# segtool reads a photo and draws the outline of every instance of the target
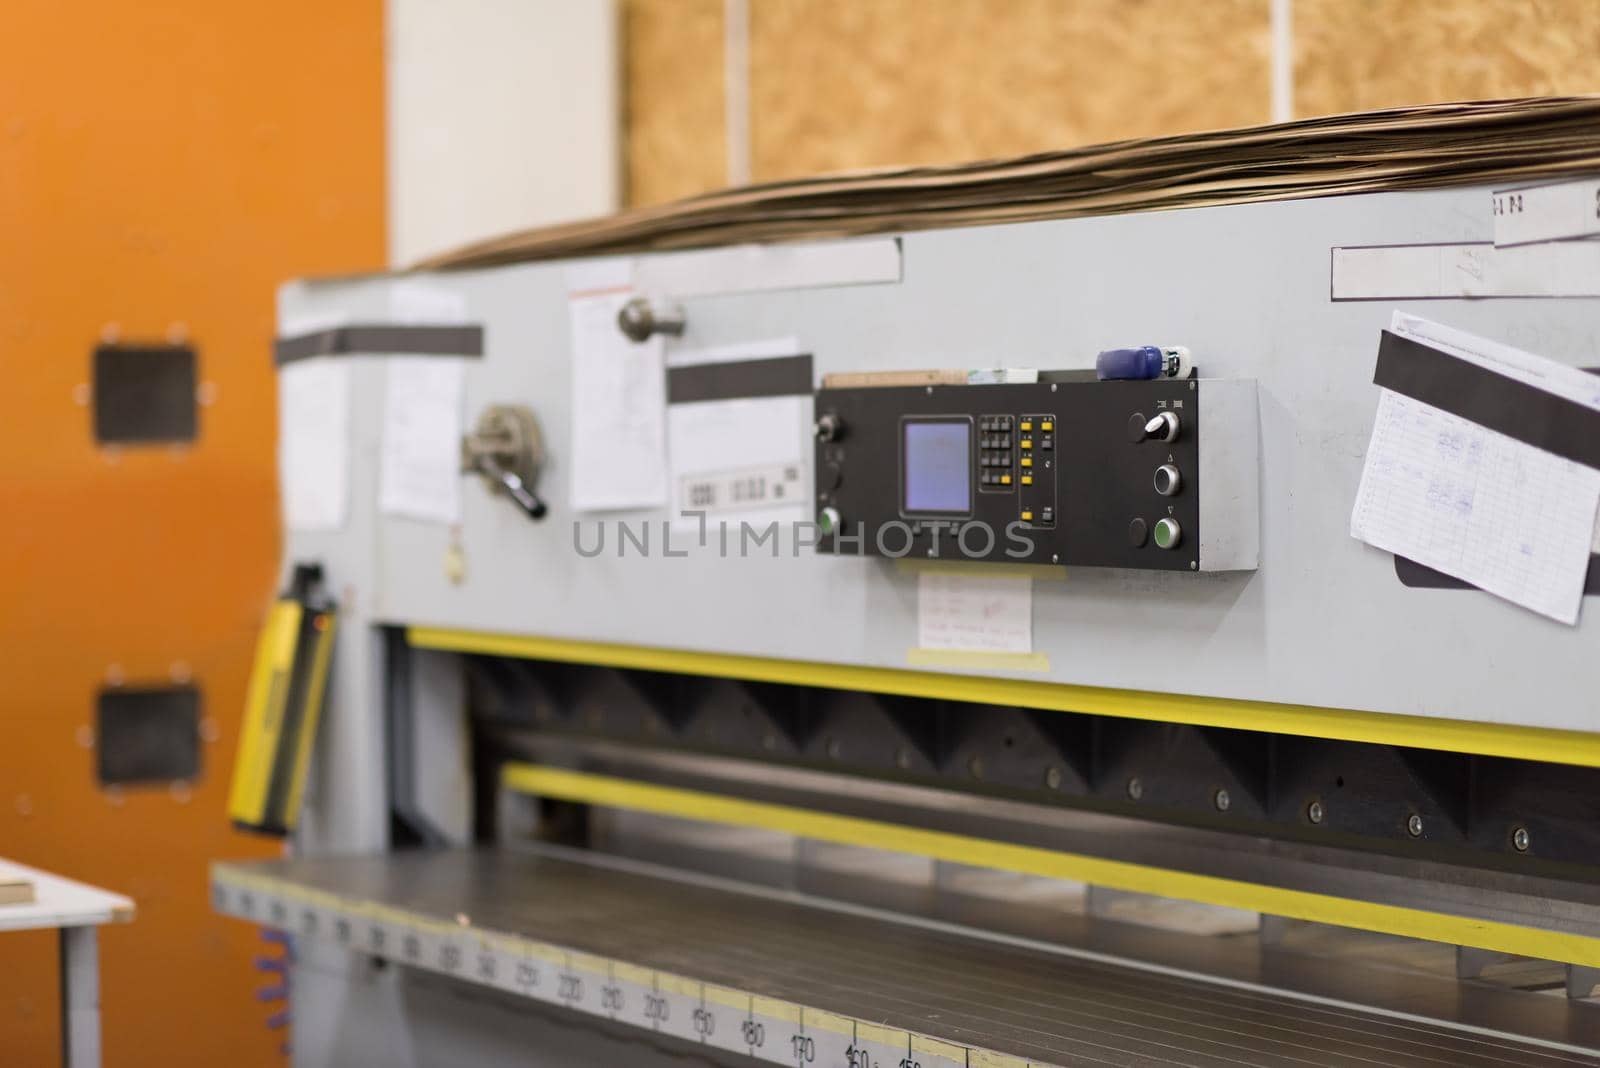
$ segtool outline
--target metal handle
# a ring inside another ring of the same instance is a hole
[[[500,484],[511,498],[531,519],[538,520],[546,514],[547,506],[541,498],[527,488],[520,476],[499,464],[490,454],[480,454],[476,459],[476,465],[483,474]]]
[[[618,314],[618,327],[627,337],[636,342],[645,342],[656,333],[681,337],[686,327],[686,318],[682,308],[678,305],[653,302],[645,297],[635,297],[623,305]]]

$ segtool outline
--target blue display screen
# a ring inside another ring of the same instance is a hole
[[[944,421],[906,421],[903,426],[903,510],[906,514],[923,513],[964,514],[970,512],[972,487],[970,439],[973,426],[969,419]]]

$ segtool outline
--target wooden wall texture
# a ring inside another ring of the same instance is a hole
[[[1270,0],[748,0],[751,169],[754,181],[883,165],[947,162],[1266,121],[1270,118]],[[1405,104],[1600,90],[1600,4],[1592,0],[1293,0],[1295,117]],[[723,0],[625,0],[628,83],[626,135],[628,202],[652,204],[722,186],[725,180]]]

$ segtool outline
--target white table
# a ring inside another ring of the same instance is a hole
[[[100,1064],[100,1039],[97,925],[132,921],[136,907],[129,898],[5,860],[0,860],[0,879],[21,877],[34,883],[34,902],[27,904],[0,905],[0,932],[52,928],[60,931],[63,1064],[73,1068],[91,1068]]]

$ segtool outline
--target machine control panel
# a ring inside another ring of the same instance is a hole
[[[816,506],[821,552],[1189,571],[1210,569],[1202,558],[1203,449],[1214,430],[1205,423],[1206,380],[1099,381],[1063,376],[1062,380],[1004,384],[825,388],[816,394]],[[1219,522],[1254,524],[1254,410],[1251,406],[1248,456],[1238,456],[1226,482],[1250,481],[1250,506]],[[1245,435],[1228,429],[1230,456]]]

